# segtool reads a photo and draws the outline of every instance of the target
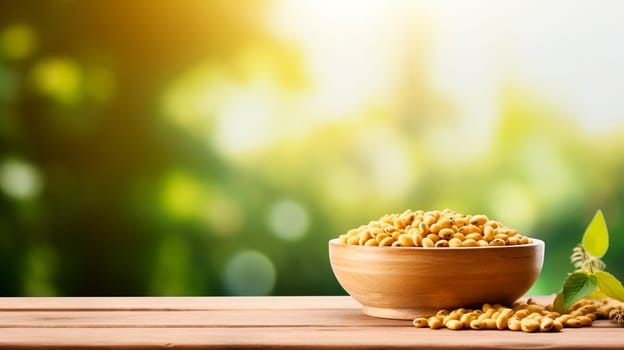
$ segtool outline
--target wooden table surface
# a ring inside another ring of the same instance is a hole
[[[565,329],[559,333],[529,333],[506,331],[462,331],[419,329],[412,326],[410,321],[379,319],[364,315],[359,305],[348,296],[320,296],[316,297],[143,297],[121,298],[0,298],[0,348],[15,349],[44,348],[86,348],[127,349],[170,348],[176,349],[227,348],[234,349],[255,348],[356,349],[377,348],[445,349],[624,349],[624,328],[618,327],[608,321],[596,321],[592,327],[576,329]]]

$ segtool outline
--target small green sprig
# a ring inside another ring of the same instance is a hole
[[[561,313],[569,309],[574,303],[583,298],[602,299],[608,297],[624,302],[624,286],[615,276],[605,271],[605,265],[601,259],[605,254],[608,248],[609,240],[607,226],[602,212],[598,210],[584,233],[581,244],[574,248],[571,257],[571,261],[575,268],[575,272],[568,274],[564,282],[562,290],[558,293],[553,304],[554,310]]]

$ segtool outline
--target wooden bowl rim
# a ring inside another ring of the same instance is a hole
[[[503,249],[516,249],[536,247],[544,247],[546,243],[542,240],[534,238],[530,238],[533,242],[526,244],[498,246],[490,246],[484,247],[480,246],[474,247],[398,247],[386,246],[382,247],[376,246],[352,245],[339,242],[339,238],[334,238],[328,241],[330,246],[345,246],[349,249],[380,250],[378,249],[391,250],[396,249],[400,250],[415,251],[466,251],[474,250],[476,251],[483,250],[489,250],[487,251]]]

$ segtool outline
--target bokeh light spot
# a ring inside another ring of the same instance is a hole
[[[163,98],[163,114],[174,124],[188,132],[200,136],[204,136],[208,133],[213,123],[213,118],[217,108],[222,102],[231,89],[231,84],[224,73],[222,67],[213,63],[208,63],[192,70],[176,81],[166,92]]]
[[[194,178],[190,175],[183,172],[175,172],[167,177],[162,188],[161,197],[163,208],[172,216],[181,219],[188,219],[194,217],[200,209],[205,207],[204,191],[202,185]]]
[[[254,250],[247,250],[238,253],[231,258],[226,265],[224,272],[224,286],[228,293],[232,295],[269,295],[274,287],[276,276],[276,272],[272,262],[266,255]]]
[[[268,221],[271,232],[281,239],[294,241],[303,237],[307,232],[309,224],[309,216],[307,210],[299,203],[290,199],[284,199],[273,204],[268,213]]]
[[[230,95],[229,103],[223,103],[217,114],[215,134],[209,138],[221,152],[227,155],[237,154],[258,149],[271,143],[274,138],[275,113],[276,114],[274,98],[270,97],[275,93],[267,86],[260,84],[256,86],[248,87],[241,87]]]
[[[4,162],[0,168],[0,188],[8,195],[16,199],[28,199],[39,195],[42,189],[42,178],[37,168],[30,164],[18,159],[9,159]]]
[[[243,210],[237,202],[225,196],[216,196],[211,199],[205,214],[205,219],[208,224],[216,234],[224,236],[231,235],[238,233],[242,227],[243,217]]]
[[[36,46],[36,34],[30,26],[22,24],[17,24],[5,29],[0,35],[0,50],[4,56],[10,59],[22,59],[27,57],[32,54]]]
[[[78,102],[81,96],[81,92],[82,76],[78,65],[72,60],[64,58],[50,58],[37,63],[32,70],[32,76],[33,82],[37,90],[42,94],[50,97],[60,103],[71,104]]]

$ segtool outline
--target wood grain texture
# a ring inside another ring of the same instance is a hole
[[[324,296],[322,304],[311,302],[318,300],[318,296],[291,296],[285,297],[275,296],[273,297],[243,297],[239,298],[223,297],[89,297],[0,297],[0,311],[19,310],[83,310],[87,311],[110,310],[159,310],[163,311],[188,310],[238,310],[256,309],[261,305],[265,305],[272,310],[276,309],[327,308],[336,309],[351,308],[359,308],[359,304],[353,299],[346,299],[342,296]]]
[[[413,327],[410,321],[382,319],[368,316],[362,313],[361,306],[348,297],[252,297],[218,298],[137,298],[135,303],[133,298],[52,298],[38,299],[37,310],[27,308],[30,298],[0,298],[5,310],[0,312],[0,349],[163,349],[291,349],[295,348],[312,349],[502,349],[622,349],[624,344],[624,328],[619,328],[607,321],[598,321],[591,327],[576,329],[565,329],[560,333],[543,333],[531,334],[507,331],[461,331],[418,329]],[[158,302],[165,302],[171,307],[186,309],[162,310]],[[552,295],[536,298],[543,303],[552,300]],[[190,304],[198,305],[195,310]],[[134,308],[139,304],[141,311]]]
[[[597,328],[565,329],[560,333],[528,333],[505,331],[461,331],[416,329],[412,327],[402,327],[398,328],[360,327],[337,328],[331,327],[283,327],[276,329],[268,329],[264,327],[241,328],[185,328],[179,329],[111,328],[101,329],[93,328],[60,330],[56,329],[40,329],[35,332],[25,329],[13,329],[3,330],[0,339],[0,347],[13,349],[20,348],[59,348],[74,349],[95,348],[118,349],[148,349],[153,348],[188,349],[247,349],[274,349],[278,348],[291,349],[299,348],[312,349],[471,349],[622,349],[622,336],[613,333],[613,328]]]

